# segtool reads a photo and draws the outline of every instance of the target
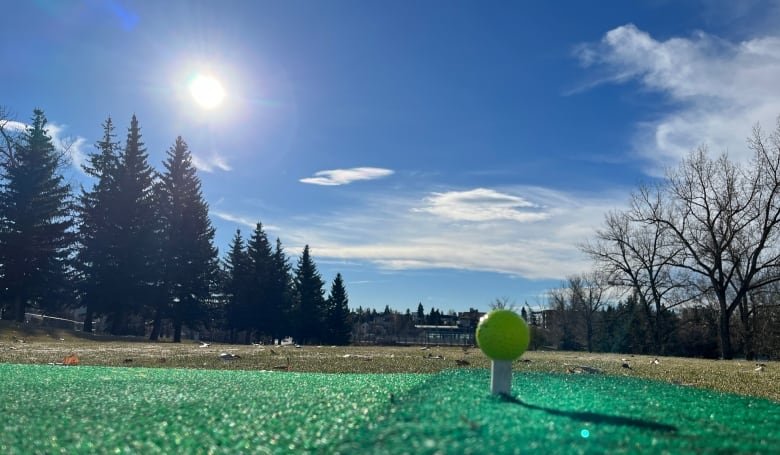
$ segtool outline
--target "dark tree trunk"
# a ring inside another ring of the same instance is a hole
[[[111,327],[111,335],[126,335],[128,331],[128,325],[127,316],[124,310],[119,310],[114,313],[112,320]]]
[[[656,308],[653,320],[653,324],[652,328],[653,332],[653,354],[657,355],[661,355],[663,353],[662,342],[662,324],[663,320],[662,309],[657,303]]]
[[[25,305],[21,297],[17,296],[14,301],[14,306],[13,315],[15,321],[21,323],[25,322]]]
[[[733,359],[733,355],[730,334],[730,315],[724,307],[719,314],[719,327],[721,346],[721,355],[722,359],[729,360]]]
[[[183,326],[182,321],[178,320],[179,319],[174,319],[173,323],[174,327],[174,331],[173,342],[176,343],[180,343],[181,341],[182,327]]]

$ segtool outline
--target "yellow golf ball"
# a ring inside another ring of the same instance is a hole
[[[514,311],[506,310],[494,310],[481,318],[476,331],[476,337],[478,345],[485,355],[494,360],[512,361],[520,357],[527,348],[530,341],[530,331],[524,320]]]

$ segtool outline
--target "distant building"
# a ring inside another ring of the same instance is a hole
[[[457,345],[475,345],[475,331],[480,319],[485,313],[472,308],[467,312],[462,312],[455,315],[442,315],[442,325],[415,325],[415,329],[419,330],[419,336],[423,343],[428,344]]]
[[[474,331],[461,328],[456,325],[416,325],[415,328],[419,333],[418,340],[422,344],[457,345],[474,345]]]
[[[481,318],[485,313],[473,308],[470,308],[468,312],[462,312],[458,314],[457,321],[457,326],[464,329],[475,330]]]

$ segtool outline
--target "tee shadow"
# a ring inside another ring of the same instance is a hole
[[[507,395],[501,395],[501,399],[507,402],[519,405],[529,409],[542,411],[552,415],[567,417],[574,420],[608,424],[613,425],[628,426],[655,431],[672,432],[677,432],[677,427],[670,425],[639,419],[627,417],[606,415],[592,412],[586,412],[566,411],[530,404],[523,401],[515,397]]]

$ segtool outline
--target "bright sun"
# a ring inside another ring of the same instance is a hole
[[[189,86],[190,91],[193,97],[198,104],[207,109],[211,109],[220,105],[225,96],[225,92],[220,82],[211,76],[203,75],[197,75],[192,81]]]

